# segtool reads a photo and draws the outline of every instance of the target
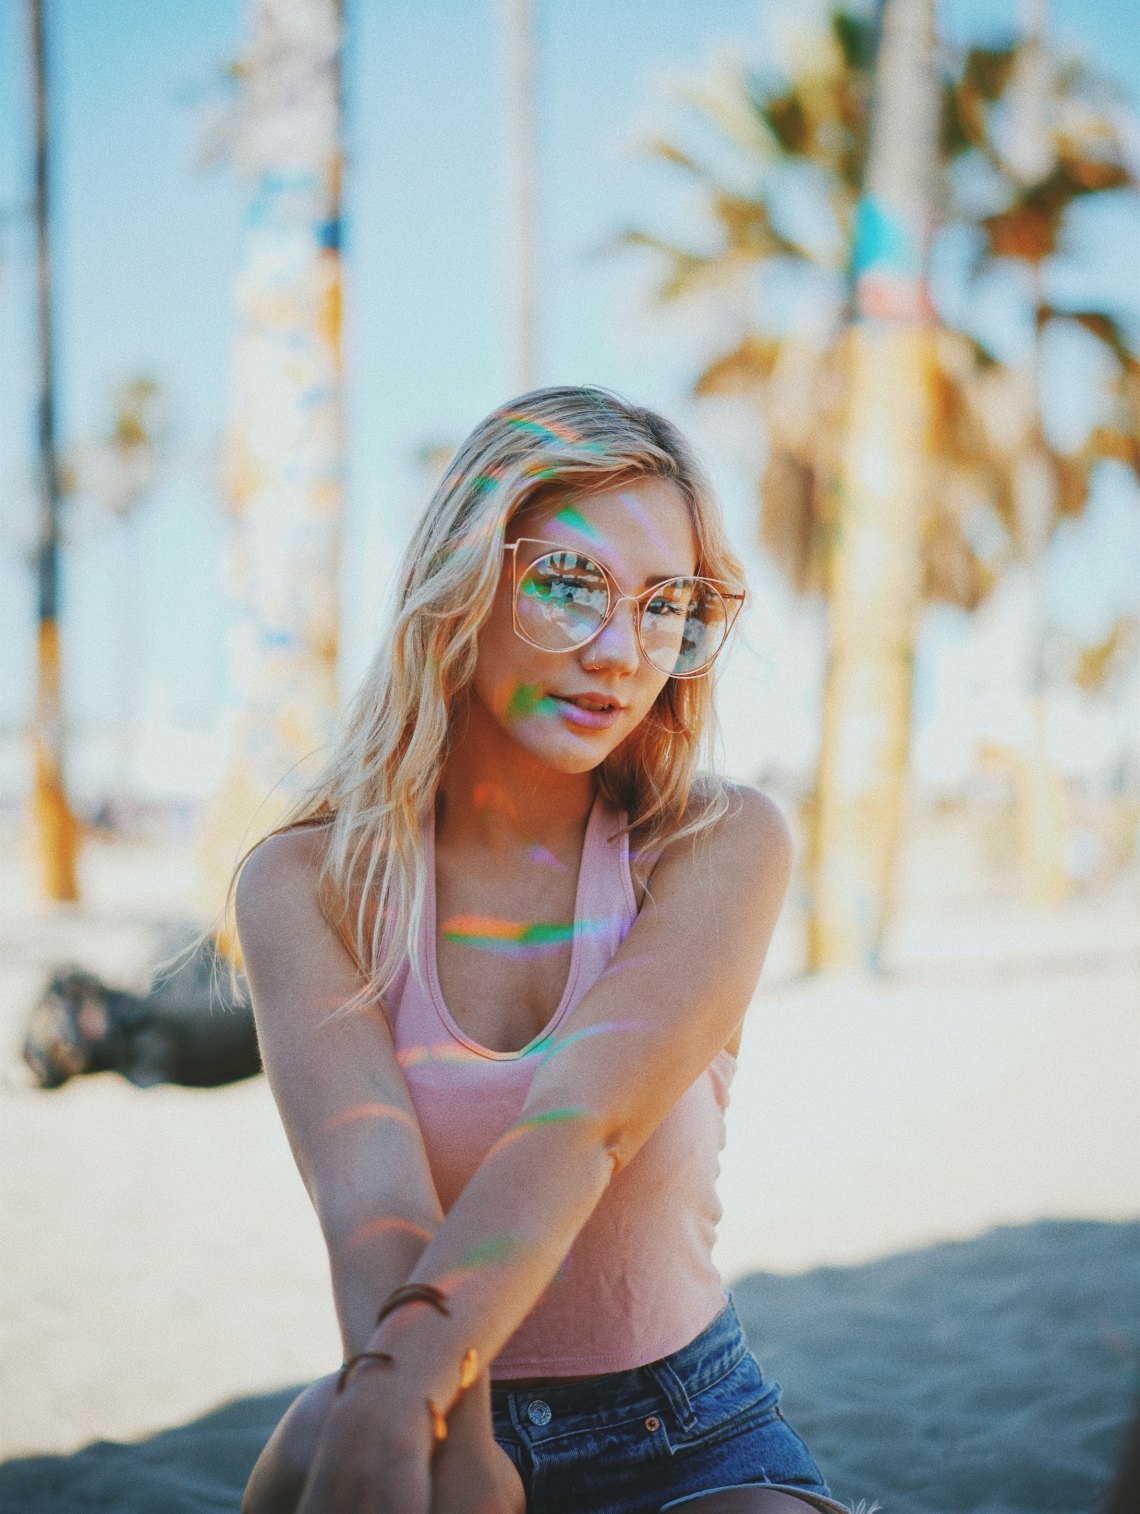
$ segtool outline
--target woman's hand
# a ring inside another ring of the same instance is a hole
[[[525,1514],[526,1498],[522,1482],[511,1460],[494,1439],[490,1407],[489,1380],[484,1372],[457,1403],[448,1420],[448,1438],[437,1447],[433,1464],[431,1514]]]
[[[382,1367],[365,1364],[351,1375],[343,1393],[334,1397],[295,1514],[432,1514],[432,1457],[436,1447],[428,1402],[403,1394]]]

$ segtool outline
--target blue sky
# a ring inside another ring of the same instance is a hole
[[[216,559],[221,526],[217,498],[218,455],[225,417],[231,285],[242,247],[243,185],[227,170],[195,167],[196,142],[220,66],[241,51],[244,17],[239,0],[46,0],[54,48],[60,397],[63,436],[74,444],[98,432],[118,379],[154,372],[168,390],[172,440],[166,472],[146,509],[124,532],[82,508],[73,513],[65,583],[65,666],[70,706],[80,723],[117,719],[125,707],[170,719],[209,720],[222,674]],[[351,373],[349,526],[345,570],[345,660],[348,677],[362,665],[379,616],[385,567],[424,494],[413,452],[429,438],[458,439],[512,388],[504,316],[504,116],[494,0],[350,0],[349,106],[348,355]],[[748,478],[714,418],[693,409],[685,398],[698,355],[716,334],[687,320],[652,315],[652,267],[634,258],[592,255],[620,225],[638,222],[684,233],[687,207],[679,185],[636,153],[638,138],[681,119],[671,89],[733,51],[763,62],[772,19],[788,7],[737,0],[538,0],[541,291],[540,381],[600,381],[667,410],[690,429],[711,462],[738,544],[752,548]],[[31,696],[33,582],[25,560],[34,522],[27,485],[32,429],[30,236],[10,216],[0,232],[0,485],[5,503],[0,533],[0,731],[25,718]],[[1053,574],[1059,598],[1093,635],[1128,587],[1135,556],[1134,502],[1126,488],[1089,515],[1103,536],[1097,594],[1090,592],[1086,553],[1060,550]],[[1130,0],[1053,0],[1052,33],[1113,71],[1140,100],[1140,9]],[[0,95],[0,206],[17,207],[29,193],[23,0],[0,0],[0,78],[14,83]],[[1085,230],[1095,279],[1117,303],[1140,313],[1137,220],[1116,214]],[[1001,29],[1016,20],[1016,5],[946,0],[940,24],[951,37]]]

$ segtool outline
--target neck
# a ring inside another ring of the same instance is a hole
[[[598,788],[593,770],[566,775],[551,769],[510,739],[478,699],[471,698],[457,714],[453,738],[441,774],[437,798],[436,830],[453,844],[472,845],[506,854],[538,845],[555,854],[581,837]]]

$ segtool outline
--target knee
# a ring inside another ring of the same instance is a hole
[[[336,1373],[311,1384],[294,1400],[274,1430],[255,1464],[243,1494],[240,1514],[293,1514],[299,1501],[335,1389]]]

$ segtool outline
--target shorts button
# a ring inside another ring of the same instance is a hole
[[[647,1431],[653,1432],[660,1428],[660,1421],[658,1417],[654,1416],[650,1416],[645,1421],[645,1427]]]
[[[539,1426],[549,1424],[552,1418],[552,1410],[547,1402],[535,1399],[527,1406],[527,1416],[532,1423]]]

